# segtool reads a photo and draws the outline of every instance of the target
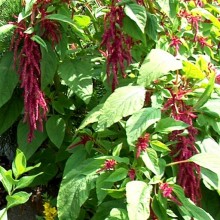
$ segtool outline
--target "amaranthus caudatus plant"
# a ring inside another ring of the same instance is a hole
[[[220,125],[219,46],[220,14],[218,1],[201,0],[145,1],[94,0],[88,1],[35,0],[21,2],[21,13],[14,14],[0,27],[0,31],[11,36],[11,49],[4,47],[0,61],[0,108],[0,136],[12,126],[17,129],[17,146],[21,149],[30,164],[43,163],[29,176],[34,176],[38,171],[43,173],[35,178],[31,186],[43,185],[46,189],[51,187],[57,203],[55,208],[58,219],[90,219],[94,220],[105,219],[132,220],[147,219],[151,220],[188,219],[210,220],[219,219],[220,201],[219,197],[220,149]],[[3,39],[0,32],[0,51]],[[14,55],[14,66],[10,61]],[[26,134],[31,142],[27,143]]]

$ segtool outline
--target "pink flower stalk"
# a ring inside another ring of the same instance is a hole
[[[41,55],[40,46],[35,42],[31,39],[31,35],[23,33],[24,23],[20,22],[15,32],[15,37],[18,39],[16,40],[13,39],[12,45],[14,46],[14,54],[15,66],[18,60],[19,63],[18,68],[18,73],[20,77],[21,85],[20,87],[23,88],[24,94],[24,122],[28,122],[29,126],[28,142],[31,142],[34,136],[34,131],[37,130],[43,131],[43,120],[46,119],[46,115],[48,110],[46,101],[44,93],[41,91],[40,86],[41,75],[40,66]],[[18,56],[17,54],[18,48],[22,42],[23,43],[22,48]]]
[[[134,180],[136,176],[136,173],[135,168],[134,170],[133,168],[129,170],[128,174],[129,178],[133,181]]]
[[[136,144],[136,158],[139,158],[142,151],[145,151],[146,149],[149,145],[150,135],[151,134],[147,133],[142,137],[139,137]]]
[[[103,171],[107,171],[114,170],[117,163],[114,159],[109,159],[107,160],[106,160],[102,168],[97,171],[97,173],[99,173]]]
[[[161,183],[159,189],[161,190],[163,197],[168,198],[175,203],[180,206],[182,205],[181,202],[179,202],[172,194],[173,190],[174,189],[167,184],[169,183]]]
[[[180,39],[178,37],[174,36],[171,38],[171,41],[170,46],[173,47],[174,47],[175,51],[175,55],[177,55],[179,51],[179,47],[182,43]]]
[[[102,38],[101,47],[105,47],[105,51],[100,51],[106,56],[107,60],[107,76],[109,80],[111,74],[113,74],[112,86],[112,90],[113,92],[118,84],[118,75],[120,71],[122,75],[122,77],[126,78],[125,68],[125,64],[128,66],[131,62],[132,58],[131,56],[131,52],[132,40],[128,35],[124,34],[122,30],[123,24],[122,22],[124,17],[125,16],[124,11],[122,6],[116,6],[117,1],[113,0],[110,8],[110,12],[106,14],[104,21],[105,22],[104,29],[104,33]]]
[[[192,107],[186,105],[182,99],[188,91],[181,88],[180,87],[177,93],[170,91],[172,96],[167,102],[164,106],[164,110],[170,110],[170,114],[174,119],[182,121],[188,124],[190,126],[187,128],[188,134],[186,135],[182,135],[183,131],[173,131],[169,137],[170,141],[177,141],[177,144],[173,147],[171,155],[174,161],[183,161],[188,159],[194,155],[198,153],[195,146],[196,136],[198,132],[196,128],[193,127],[193,120],[197,117],[192,111]],[[178,172],[177,183],[184,189],[185,193],[194,203],[198,204],[201,198],[200,187],[200,166],[194,163],[180,163]]]
[[[210,48],[213,46],[207,42],[208,37],[207,39],[207,37],[199,36],[197,38],[197,42],[201,45],[202,49],[205,45],[206,46]]]
[[[187,19],[188,22],[191,23],[192,30],[194,31],[194,41],[196,41],[199,30],[199,23],[202,19],[201,16],[197,15],[194,15],[189,12],[188,12],[184,9],[183,11],[182,9],[179,13],[179,16]]]
[[[87,135],[82,135],[80,138],[81,140],[75,144],[72,145],[68,147],[68,149],[72,149],[77,146],[82,145],[86,145],[87,142],[92,140],[92,137],[91,137]]]
[[[50,0],[45,1],[43,0],[39,0],[34,4],[33,8],[32,13],[34,16],[38,12],[41,16],[40,29],[41,33],[41,37],[52,42],[52,46],[55,47],[55,45],[59,43],[61,39],[61,35],[59,23],[58,23],[55,21],[50,20],[45,17],[50,14],[47,12],[47,8],[52,1]],[[34,21],[31,22],[34,23]],[[34,17],[33,19],[35,19]]]

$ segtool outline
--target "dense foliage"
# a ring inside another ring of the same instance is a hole
[[[216,220],[220,219],[220,155],[220,65],[220,5],[218,1],[200,0],[111,0],[68,1],[64,0],[0,0],[0,134],[2,138],[13,128],[16,132],[14,155],[11,159],[11,170],[0,165],[0,180],[7,193],[7,204],[0,212],[0,219],[7,219],[8,209],[28,201],[31,195],[26,189],[55,183],[58,190],[54,209],[48,201],[44,205],[44,218],[48,220],[56,218],[62,220],[85,219],[100,220],[181,219]],[[0,156],[8,156],[1,145]]]

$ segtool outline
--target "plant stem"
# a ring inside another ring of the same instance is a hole
[[[181,161],[173,162],[166,165],[166,167],[175,165],[183,163],[192,162],[188,160],[183,160]]]

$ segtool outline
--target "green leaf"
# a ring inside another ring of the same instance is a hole
[[[190,199],[188,199],[185,197],[183,189],[180,186],[176,185],[172,185],[173,191],[176,195],[178,198],[178,199],[182,204],[182,206],[179,206],[179,209],[185,214],[190,217],[194,217],[195,219],[202,220],[214,220],[211,216],[211,215],[206,212],[201,208],[193,203]]]
[[[61,145],[64,139],[65,134],[65,130],[66,126],[65,122],[60,116],[56,115],[53,115],[47,120],[46,125],[46,129],[48,136],[53,143],[59,148]]]
[[[82,122],[79,128],[79,129],[83,129],[84,128],[88,125],[90,124],[98,121],[98,117],[99,117],[101,113],[101,109],[103,108],[103,104],[99,104],[88,113],[87,113],[86,117]]]
[[[148,219],[150,215],[150,195],[152,190],[152,186],[151,185],[147,185],[145,182],[139,181],[131,181],[126,184],[126,193],[127,203],[127,208],[129,219],[129,220],[133,220]]]
[[[179,121],[169,117],[162,119],[158,122],[156,127],[155,132],[167,133],[177,130],[182,130],[188,127],[189,125],[181,121]]]
[[[141,155],[141,157],[144,163],[148,170],[152,171],[154,174],[160,176],[162,173],[163,175],[165,164],[163,163],[163,159],[159,159],[157,155],[156,151],[150,148],[149,149],[148,147],[147,152],[143,152]]]
[[[18,205],[26,203],[29,199],[31,195],[31,193],[27,193],[22,191],[15,193],[14,194],[9,196],[10,195],[6,196],[7,204],[7,209],[14,207]]]
[[[186,74],[184,74],[187,78],[200,79],[204,79],[205,77],[205,73],[202,72],[200,68],[196,65],[188,61],[183,61],[183,72]]]
[[[13,96],[9,101],[0,108],[0,122],[1,120],[0,127],[0,135],[2,134],[13,125],[13,123],[17,120],[21,113],[23,108],[23,101],[21,97]]]
[[[134,21],[139,28],[142,32],[143,34],[145,31],[145,29],[147,18],[145,7],[142,6],[134,3],[132,4],[126,4],[124,8],[124,11],[127,16]]]
[[[201,176],[203,180],[203,182],[206,187],[207,188],[211,190],[216,190],[220,196],[220,175],[213,172],[208,169],[202,167],[201,170]]]
[[[7,211],[7,210],[8,209],[4,208],[0,210],[0,219],[3,220],[8,220]]]
[[[117,208],[113,208],[110,213],[110,215],[104,220],[128,220],[128,215],[126,211],[127,210]]]
[[[12,164],[12,167],[13,173],[16,179],[26,171],[26,159],[24,154],[21,150],[17,149],[16,151],[16,155],[14,160]]]
[[[161,112],[159,109],[153,108],[144,108],[139,111],[133,114],[129,119],[126,124],[126,132],[128,144],[132,145],[146,130],[148,127],[160,120],[161,116]]]
[[[109,177],[104,180],[107,182],[116,182],[122,180],[126,178],[128,174],[128,170],[122,167],[119,168],[114,171],[113,171]]]
[[[155,41],[157,41],[158,36],[157,35],[158,23],[156,15],[149,13],[147,13],[147,23],[146,28],[147,32],[146,32],[149,38]]]
[[[188,160],[192,162],[193,162],[201,166],[202,167],[206,168],[217,174],[219,174],[220,172],[220,158],[219,154],[209,153],[201,153],[193,156]]]
[[[106,179],[112,174],[109,172],[105,172],[107,173],[103,173],[97,178],[96,183],[96,192],[98,200],[98,205],[100,205],[103,201],[107,195],[108,193],[108,191],[104,189],[108,189],[112,187],[114,183],[115,182],[107,182]]]
[[[13,54],[12,52],[8,52],[3,54],[5,55],[1,58],[0,63],[0,95],[0,107],[2,107],[11,97],[16,86],[18,82],[18,76],[13,67]]]
[[[80,211],[80,208],[89,197],[90,192],[95,186],[95,182],[98,176],[97,171],[101,166],[104,162],[104,160],[98,160],[91,158],[87,160],[82,161],[82,158],[78,157],[84,152],[81,150],[76,150],[77,155],[72,158],[68,158],[67,164],[64,171],[64,175],[61,184],[58,196],[58,216],[60,220],[73,219],[71,220],[77,219]]]
[[[198,109],[202,107],[209,99],[213,91],[215,82],[215,73],[213,72],[210,74],[211,76],[209,80],[209,82],[204,92],[199,99],[196,104],[195,104],[193,108],[196,109]]]
[[[48,51],[46,42],[39,36],[37,35],[33,35],[31,38],[32,40],[36,42],[44,48],[45,48],[46,51]]]
[[[61,14],[49,14],[51,15],[47,15],[46,18],[46,19],[53,20],[66,23],[70,25],[75,26],[74,22],[73,21],[73,20],[66,16]]]
[[[8,192],[6,193],[11,194],[12,189],[13,185],[15,182],[13,178],[12,177],[12,170],[8,170],[8,171],[4,169],[4,168],[0,166],[0,181],[4,187],[4,189]]]
[[[47,45],[47,51],[45,48],[41,47],[41,50],[42,58],[40,62],[41,70],[41,89],[44,90],[47,86],[48,85],[53,82],[53,79],[55,74],[57,70],[58,64],[58,59],[56,54],[54,50],[50,44]]]
[[[220,106],[220,99],[209,99],[203,106],[199,108],[199,111],[213,117],[220,118],[220,110],[219,112]],[[200,97],[203,98],[203,96]]]
[[[141,66],[139,73],[139,76],[137,82],[139,85],[146,86],[151,85],[149,84],[163,75],[168,73],[170,71],[174,71],[180,69],[182,69],[182,65],[181,61],[177,60],[174,56],[167,52],[160,49],[153,49],[148,55]]]
[[[136,40],[140,40],[142,41],[145,46],[146,44],[146,37],[139,28],[134,21],[130,19],[130,18],[126,16],[123,20],[123,31],[134,39]]]
[[[88,104],[92,96],[93,90],[93,86],[92,79],[91,74],[92,76],[91,69],[91,65],[89,61],[87,60],[78,60],[64,61],[59,67],[58,72],[61,77],[64,81],[76,95],[80,98],[87,104]]]
[[[12,24],[7,24],[0,27],[0,41],[5,38],[5,36],[9,33],[7,32],[11,32],[16,26]]]
[[[151,143],[150,144],[154,150],[161,152],[168,152],[171,150],[167,147],[168,146],[163,143],[157,140],[153,140],[149,142]]]
[[[91,21],[90,17],[85,15],[74,15],[73,20],[74,23],[79,27],[83,29],[88,27],[90,25]]]
[[[21,120],[18,125],[17,132],[17,139],[19,148],[24,154],[27,160],[32,156],[41,145],[43,142],[47,137],[47,136],[46,132],[42,132],[36,131],[34,133],[34,138],[31,143],[28,143],[27,138],[29,131],[28,125],[23,123]]]
[[[101,111],[102,111],[98,121],[98,130],[103,130],[108,127],[122,119],[122,118],[132,114],[138,111],[143,107],[145,99],[145,91],[144,87],[140,86],[127,86],[116,89],[115,92],[111,94],[104,104],[104,105]]]
[[[29,176],[24,176],[19,179],[15,186],[16,191],[18,189],[20,189],[25,188],[29,186],[34,180],[36,177],[44,173],[42,172],[35,175]]]
[[[152,202],[152,208],[158,219],[159,220],[167,220],[168,218],[167,213],[166,215],[166,211],[160,202],[157,195],[155,195]]]

